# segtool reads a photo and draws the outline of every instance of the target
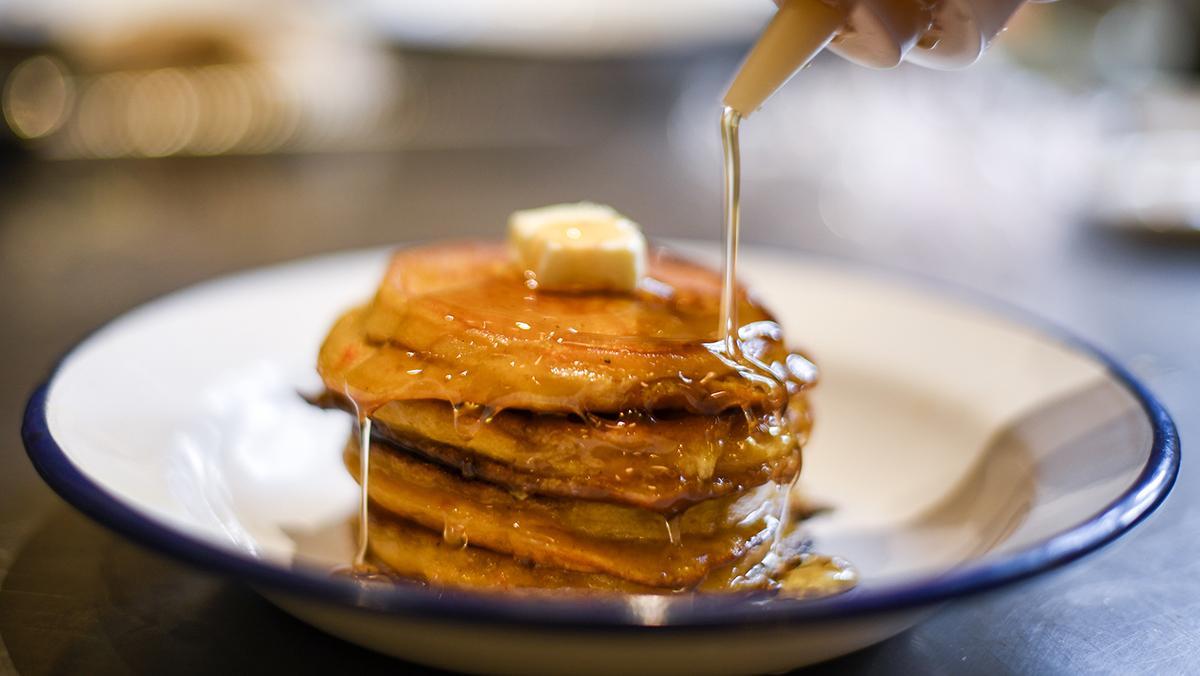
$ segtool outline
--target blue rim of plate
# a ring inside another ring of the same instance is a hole
[[[875,614],[914,610],[1011,585],[1060,567],[1101,548],[1132,529],[1161,505],[1174,485],[1180,467],[1180,441],[1170,414],[1137,378],[1111,356],[1060,327],[998,301],[914,275],[900,273],[918,286],[933,286],[952,299],[989,310],[1100,363],[1137,401],[1154,431],[1147,461],[1133,483],[1118,497],[1085,521],[1024,549],[981,562],[966,564],[936,576],[819,599],[790,599],[759,593],[668,596],[660,621],[649,624],[623,596],[529,595],[489,593],[414,585],[370,587],[320,571],[280,566],[188,535],[129,506],[94,482],[72,463],[49,431],[46,406],[50,387],[63,364],[90,336],[84,338],[66,353],[31,395],[23,417],[22,437],[29,459],[45,482],[66,501],[92,519],[131,540],[195,566],[268,590],[365,611],[406,615],[457,622],[498,623],[548,630],[601,629],[611,631],[674,631],[834,621]],[[891,277],[895,271],[873,269]]]

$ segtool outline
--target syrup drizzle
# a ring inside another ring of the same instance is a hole
[[[739,131],[742,115],[727,105],[722,111],[720,126],[723,150],[723,227],[724,239],[722,288],[719,315],[718,342],[710,345],[710,349],[717,358],[762,388],[782,396],[786,390],[784,378],[763,362],[746,353],[742,348],[742,327],[738,315],[737,278],[737,263],[740,234],[740,161]]]
[[[725,106],[722,111],[720,124],[723,153],[723,207],[724,261],[718,337],[719,342],[709,347],[713,354],[746,378],[767,389],[786,388],[783,377],[761,361],[745,353],[741,346],[742,328],[738,319],[736,265],[738,255],[740,223],[740,159],[739,130],[742,117],[733,107]],[[855,586],[858,578],[857,570],[844,559],[808,552],[799,558],[794,566],[773,577],[773,582],[781,592],[789,596],[809,598],[841,593]],[[776,545],[790,529],[798,526],[792,522],[790,510],[780,514],[775,536]],[[780,419],[784,416],[781,409],[777,414]],[[784,500],[785,511],[789,503]]]
[[[368,549],[369,541],[368,519],[369,515],[370,445],[372,421],[369,417],[360,416],[359,420],[360,470],[360,511],[358,529],[358,546],[354,560],[354,568],[360,568],[364,566]]]
[[[369,411],[365,410],[356,398],[351,395],[349,384],[343,383],[343,397],[353,408],[358,429],[360,485],[359,516],[356,542],[357,546],[350,572],[352,576],[359,573],[370,574],[374,572],[366,562],[369,546],[369,488],[372,422]]]
[[[741,115],[731,107],[724,107],[721,118],[721,133],[723,149],[723,163],[724,263],[724,272],[721,297],[719,335],[725,355],[739,361],[742,356],[738,336],[738,313],[736,293],[736,268],[740,223],[740,165],[739,130]]]

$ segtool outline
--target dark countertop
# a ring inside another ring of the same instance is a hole
[[[119,674],[245,672],[264,669],[302,673],[395,671],[398,664],[323,635],[278,611],[245,586],[208,575],[129,544],[66,507],[39,481],[24,455],[17,430],[25,397],[66,349],[97,325],[155,296],[227,272],[327,251],[456,234],[494,233],[513,208],[588,197],[615,204],[641,221],[654,236],[717,238],[719,209],[715,155],[710,184],[682,171],[659,126],[602,133],[583,146],[475,149],[449,147],[379,153],[227,158],[56,162],[17,160],[0,167],[0,349],[5,365],[0,391],[0,523],[0,672]],[[951,604],[922,625],[875,647],[817,668],[817,672],[918,673],[1176,673],[1194,670],[1200,651],[1200,487],[1187,462],[1173,494],[1158,512],[1129,536],[1076,564],[1014,588]],[[868,247],[823,228],[807,193],[776,176],[760,180],[749,173],[745,195],[747,240],[914,270],[998,297],[1080,333],[1131,366],[1172,411],[1186,444],[1200,427],[1200,241],[1116,235],[1084,223],[1062,225],[1052,235],[965,259],[951,247],[923,246]]]

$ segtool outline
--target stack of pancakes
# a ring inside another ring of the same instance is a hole
[[[495,588],[568,588],[662,592],[689,589],[737,589],[766,586],[801,554],[802,544],[789,530],[789,497],[810,422],[803,391],[816,377],[811,363],[784,347],[780,328],[764,310],[742,294],[739,300],[742,357],[730,358],[712,343],[718,322],[720,278],[715,272],[661,252],[651,253],[645,280],[634,293],[554,293],[539,291],[500,244],[459,243],[404,250],[395,255],[372,303],[342,315],[322,346],[318,365],[330,400],[371,420],[369,545],[373,560],[397,575],[443,585]],[[360,445],[352,439],[345,451],[347,468],[359,479]]]

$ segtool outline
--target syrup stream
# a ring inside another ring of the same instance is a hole
[[[740,343],[740,327],[738,319],[736,265],[738,253],[740,222],[740,161],[739,130],[742,117],[733,107],[724,106],[720,121],[723,155],[724,272],[721,295],[718,356],[749,378],[768,388],[783,386],[779,378],[766,364],[743,353]],[[837,594],[856,585],[857,572],[852,565],[841,559],[810,552],[803,555],[794,567],[777,575],[775,579],[781,590],[790,596],[815,597]],[[793,526],[788,501],[784,501],[784,512],[780,514],[775,537],[776,545]]]
[[[717,348],[713,353],[727,364],[740,372],[742,376],[769,391],[784,387],[781,377],[766,364],[744,353],[741,344],[737,291],[737,265],[740,224],[740,160],[739,131],[742,115],[727,105],[722,111],[720,124],[723,150],[723,205],[724,259]]]
[[[731,107],[724,107],[721,118],[721,133],[723,149],[723,178],[724,184],[723,201],[724,223],[724,273],[721,298],[719,336],[726,355],[738,361],[741,354],[738,337],[738,319],[736,289],[736,262],[738,251],[740,216],[740,153],[738,135],[741,115]]]

